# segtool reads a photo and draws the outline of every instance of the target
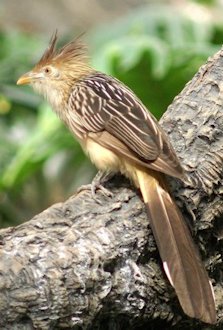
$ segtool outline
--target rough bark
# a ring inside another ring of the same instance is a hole
[[[84,190],[64,203],[56,204],[22,225],[0,231],[0,329],[143,329],[147,328],[164,329],[172,328],[181,329],[205,329],[209,327],[186,317],[183,313],[173,290],[165,277],[140,195],[124,178],[117,177],[106,184],[113,193],[113,197],[107,198],[99,191],[96,196],[102,201],[100,205],[92,198],[89,190]],[[173,144],[184,166],[189,172],[191,184],[187,186],[176,180],[170,179],[172,190],[183,213],[191,228],[214,287],[218,317],[218,324],[212,328],[220,327],[223,311],[222,263],[223,237],[223,187],[223,49],[205,64],[174,101],[162,119],[163,126],[170,136]]]

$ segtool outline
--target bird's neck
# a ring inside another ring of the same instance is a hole
[[[42,95],[43,95],[44,99],[46,99],[52,108],[56,113],[59,113],[63,107],[64,102],[65,104],[66,95],[69,92],[62,88],[52,88],[52,86],[48,84],[44,84],[34,83],[33,85],[33,89],[38,93]]]

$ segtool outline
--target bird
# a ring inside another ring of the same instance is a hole
[[[80,143],[85,152],[101,173],[121,173],[133,182],[136,188],[140,190],[147,210],[151,228],[155,239],[167,278],[174,289],[184,313],[205,323],[214,324],[216,320],[216,315],[214,295],[211,283],[189,230],[185,223],[181,212],[169,191],[166,176],[171,176],[184,181],[185,172],[168,137],[159,123],[130,88],[117,79],[91,67],[85,44],[77,37],[60,48],[57,47],[57,33],[55,32],[52,36],[49,44],[39,61],[32,70],[22,75],[17,81],[18,85],[30,84],[36,92],[42,95],[48,101],[52,108]]]

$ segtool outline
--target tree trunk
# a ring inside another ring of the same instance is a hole
[[[100,190],[96,194],[101,203],[97,203],[91,196],[90,190],[84,189],[63,203],[54,205],[29,221],[14,228],[2,229],[0,233],[0,316],[0,329],[117,329],[207,329],[208,326],[187,317],[182,311],[174,291],[171,287],[163,271],[158,253],[140,195],[125,178],[118,176],[108,182],[107,186],[113,193],[113,197],[105,197]],[[188,172],[191,184],[185,185],[178,180],[169,179],[173,194],[192,230],[195,242],[199,247],[204,262],[214,287],[218,317],[218,328],[223,315],[222,261],[223,213],[223,76],[223,49],[205,64],[174,101],[162,118],[162,125],[169,135],[183,165]]]

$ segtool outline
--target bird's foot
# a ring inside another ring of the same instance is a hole
[[[113,195],[113,193],[108,189],[104,187],[104,185],[112,176],[113,178],[114,173],[110,172],[105,172],[99,171],[94,178],[91,184],[84,185],[79,188],[77,192],[79,193],[80,192],[84,190],[90,190],[92,195],[92,197],[98,204],[102,204],[101,200],[96,196],[97,190],[100,190],[104,196],[108,197],[112,197]]]
[[[100,190],[104,196],[109,197],[113,197],[113,193],[108,189],[104,187],[104,185],[107,181],[113,177],[114,173],[110,172],[107,172],[99,171],[96,175],[92,182],[91,187],[91,191],[93,199],[97,201],[100,205],[101,201],[97,198],[96,194],[97,190]]]

